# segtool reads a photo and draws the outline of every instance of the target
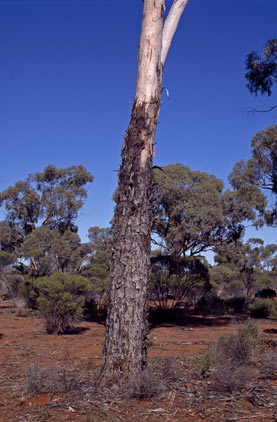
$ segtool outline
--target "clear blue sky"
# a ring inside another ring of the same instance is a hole
[[[52,164],[60,168],[82,163],[96,178],[88,191],[88,198],[78,220],[79,232],[84,241],[89,226],[107,226],[113,214],[112,194],[116,186],[123,132],[127,129],[135,87],[137,52],[143,4],[142,0],[0,0],[0,138],[1,146],[0,191],[31,173],[42,171],[46,165]],[[254,98],[245,87],[244,66],[246,55],[253,50],[261,51],[265,42],[276,37],[277,0],[190,0],[177,31],[168,57],[163,83],[170,93],[169,100],[164,94],[156,139],[157,144],[155,164],[160,166],[182,162],[193,169],[215,174],[227,183],[227,178],[237,160],[250,158],[250,139],[259,131],[276,122],[276,113],[249,115],[246,111],[254,107],[261,108],[276,104],[276,94],[269,98]],[[276,232],[271,229],[261,234],[269,242],[276,242]],[[172,1],[167,1],[168,9]]]

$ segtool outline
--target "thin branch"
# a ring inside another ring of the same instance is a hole
[[[165,63],[171,44],[173,38],[184,10],[189,0],[174,0],[164,24],[162,39],[161,62],[163,68]]]
[[[248,112],[248,114],[253,113],[259,112],[260,113],[265,113],[270,112],[275,109],[277,108],[277,105],[273,106],[271,108],[264,110],[255,109],[254,107],[254,109],[250,109]]]
[[[153,238],[151,236],[151,242],[157,246],[161,247],[161,248],[166,250],[169,251],[170,251],[170,248],[167,247],[163,244],[158,242]]]

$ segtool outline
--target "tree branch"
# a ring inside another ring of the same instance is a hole
[[[277,105],[273,106],[271,108],[264,110],[255,109],[255,108],[253,109],[251,109],[247,112],[250,113],[256,113],[254,112],[265,113],[270,112],[275,109],[277,108]]]
[[[171,44],[173,38],[184,10],[189,0],[174,0],[164,24],[162,37],[162,41],[161,60],[162,67],[164,67],[165,62],[170,48]]]

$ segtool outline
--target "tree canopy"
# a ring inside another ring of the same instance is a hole
[[[271,206],[265,215],[268,224],[276,224],[277,210],[276,202],[277,196],[277,125],[273,125],[254,136],[251,145],[251,158],[246,162],[240,161],[234,165],[233,172],[230,174],[229,179],[231,185],[241,193],[248,192],[258,196],[260,195],[262,191],[265,193]]]
[[[76,220],[78,212],[83,205],[87,194],[85,185],[93,180],[93,176],[82,166],[73,166],[63,169],[58,169],[50,164],[40,173],[30,174],[25,180],[17,182],[0,193],[0,203],[6,210],[6,219],[0,222],[0,250],[9,253],[13,260],[23,273],[27,272],[31,275],[36,276],[48,275],[56,271],[76,271],[79,267],[86,252],[82,246],[77,231]]]
[[[158,242],[166,252],[176,256],[195,255],[224,242],[229,243],[242,236],[245,222],[251,220],[252,224],[261,225],[260,215],[265,206],[266,202],[264,197],[258,189],[254,192],[242,192],[238,190],[224,190],[224,185],[222,180],[213,175],[198,171],[192,171],[189,167],[179,163],[175,165],[169,165],[161,169],[155,169],[155,183],[154,187],[155,195],[153,233],[159,236],[162,242]]]
[[[10,186],[0,194],[0,205],[4,206],[6,213],[6,219],[11,227],[17,230],[18,234],[22,237],[26,236],[39,225],[47,226],[52,229],[57,229],[62,233],[68,230],[77,231],[77,227],[74,223],[76,219],[79,209],[83,206],[87,194],[84,186],[89,182],[93,182],[93,177],[82,165],[69,167],[64,169],[58,169],[54,166],[48,165],[42,173],[30,174],[25,180],[16,182],[14,186]]]
[[[277,81],[277,39],[272,39],[267,42],[264,47],[262,56],[259,56],[256,51],[251,52],[247,57],[246,62],[246,72],[245,76],[247,80],[247,87],[251,93],[257,96],[259,93],[263,95],[267,94],[269,97],[272,93],[272,88],[273,84]]]

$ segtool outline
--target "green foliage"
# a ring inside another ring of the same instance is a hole
[[[277,39],[273,39],[266,42],[263,51],[263,56],[261,57],[254,51],[248,54],[246,61],[246,68],[247,72],[245,76],[247,80],[247,87],[251,93],[256,95],[256,97],[259,92],[262,95],[266,94],[270,96],[272,92],[272,88],[273,84],[277,79]]]
[[[256,346],[258,334],[258,330],[256,325],[250,320],[242,327],[238,329],[236,333],[227,335],[224,335],[219,338],[217,345],[217,352],[221,355],[221,359],[228,360],[233,363],[241,363],[249,359],[253,352]]]
[[[21,247],[21,252],[26,262],[29,262],[29,272],[34,276],[42,276],[49,275],[54,272],[59,271],[73,272],[78,270],[82,262],[83,250],[81,245],[79,235],[68,230],[61,234],[58,230],[43,226],[33,230],[25,239]]]
[[[251,316],[251,317],[256,318],[266,318],[270,316],[277,317],[277,304],[273,299],[267,298],[255,298],[253,302],[249,304],[249,308]]]
[[[258,338],[258,330],[256,325],[250,320],[249,320],[233,334],[224,335],[219,337],[217,344],[212,343],[201,361],[201,371],[204,375],[208,370],[217,365],[240,365],[249,360],[255,349]]]
[[[242,281],[238,280],[235,280],[226,285],[225,292],[226,296],[230,298],[235,297],[235,298],[239,297],[243,297],[245,294],[245,287]]]
[[[164,309],[169,308],[167,307],[175,308],[179,307],[186,298],[200,294],[202,294],[210,288],[209,281],[208,270],[207,265],[198,258],[194,257],[186,258],[178,258],[166,255],[156,255],[151,258],[152,269],[151,273],[150,284],[151,298],[156,301],[159,308]]]
[[[19,271],[12,265],[15,263],[16,257],[11,253],[0,249],[0,289],[5,292],[8,296],[12,298],[17,295],[18,291],[18,285],[22,282],[23,278]]]
[[[101,228],[97,226],[93,226],[95,227],[90,227],[88,231],[89,243],[90,248],[93,256],[98,252],[98,253],[101,251],[110,254],[112,245],[112,232],[111,228]]]
[[[252,140],[251,157],[247,162],[241,161],[235,164],[233,171],[229,176],[229,180],[232,186],[237,189],[241,196],[246,194],[253,195],[260,198],[261,204],[260,210],[263,214],[267,223],[272,225],[275,224],[277,216],[276,204],[277,184],[277,124],[269,127],[265,130],[258,133]],[[275,196],[275,201],[272,202],[271,196],[267,194],[267,198],[270,204],[270,209],[266,211],[262,203],[262,199],[267,192],[272,192]]]
[[[276,245],[270,245],[264,246],[262,239],[250,239],[245,243],[238,241],[233,244],[216,246],[215,250],[216,254],[214,260],[219,264],[210,270],[210,276],[220,285],[222,296],[227,297],[246,296],[249,298],[259,290],[264,287],[268,287],[267,282],[264,277],[268,273],[268,269],[274,268],[276,261]]]
[[[81,274],[88,279],[93,287],[93,295],[97,304],[98,308],[102,308],[107,304],[109,288],[110,288],[110,283],[109,272],[106,266],[107,265],[95,263],[91,263],[83,268]]]
[[[5,221],[0,222],[0,250],[13,253],[16,258],[14,265],[24,273],[28,273],[34,276],[43,276],[55,271],[74,271],[80,267],[85,252],[76,233],[77,229],[75,221],[87,195],[85,185],[93,180],[92,175],[82,166],[73,166],[63,169],[59,169],[49,164],[42,173],[31,174],[23,181],[19,181],[0,193],[0,206],[4,206],[6,213]]]
[[[48,333],[63,333],[71,329],[75,323],[79,321],[83,315],[83,310],[85,303],[85,297],[89,295],[92,289],[91,285],[87,279],[79,275],[55,273],[50,276],[39,278],[33,282],[34,290],[38,295],[36,300],[38,309],[40,313],[46,320],[46,329]]]
[[[168,253],[178,256],[183,256],[189,251],[190,255],[195,255],[225,241],[229,242],[240,238],[243,233],[243,222],[250,220],[256,221],[256,210],[263,211],[266,203],[262,194],[258,199],[256,195],[242,195],[239,190],[233,191],[229,190],[223,191],[224,186],[222,181],[213,175],[198,171],[193,171],[187,166],[178,164],[166,166],[162,170],[155,170],[154,174],[155,184],[155,194],[153,232],[159,236],[162,241],[160,245]]]
[[[215,344],[214,343],[210,343],[207,351],[203,357],[202,358],[200,362],[201,375],[205,375],[210,369],[216,365],[216,364],[220,359],[220,355]]]

